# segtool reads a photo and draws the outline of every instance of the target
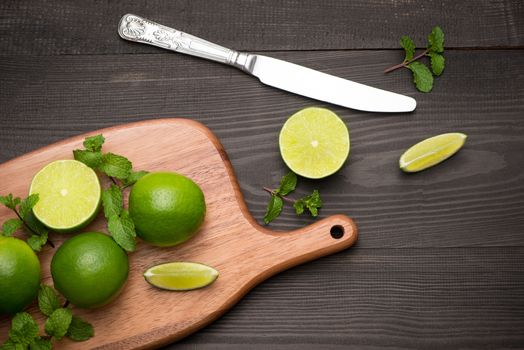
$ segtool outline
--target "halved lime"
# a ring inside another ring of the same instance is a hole
[[[39,193],[39,200],[33,209],[34,214],[38,220],[51,229],[60,232],[70,232],[82,228],[94,219],[100,207],[101,197],[101,186],[97,175],[93,169],[76,160],[58,160],[47,165],[38,172],[33,178],[30,189],[30,194]]]
[[[146,281],[156,287],[163,289],[177,291],[185,291],[204,287],[212,283],[217,279],[219,275],[218,271],[211,267],[203,264],[190,262],[172,262],[169,263],[157,265],[147,270],[144,274]]]
[[[350,145],[349,131],[344,122],[333,112],[324,108],[311,107],[300,110],[289,118],[285,123],[280,133],[279,142],[281,156],[288,167],[295,173],[304,177],[315,179],[327,177],[340,169],[349,155]]]
[[[446,133],[426,139],[416,144],[403,153],[399,161],[400,169],[406,172],[417,172],[426,169],[443,161],[455,154],[465,143],[467,135],[460,133]]]

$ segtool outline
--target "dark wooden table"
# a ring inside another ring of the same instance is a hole
[[[286,271],[257,287],[220,320],[168,349],[386,349],[524,348],[524,6],[522,0],[478,1],[228,1],[181,0],[89,1],[30,1],[4,0],[0,2],[0,162],[67,137],[107,126],[160,117],[188,117],[202,122],[216,133],[228,151],[252,215],[261,222],[268,197],[261,186],[275,185],[286,170],[278,151],[278,133],[285,119],[299,109],[313,105],[328,107],[338,113],[350,127],[352,147],[349,163],[337,174],[323,181],[300,180],[298,195],[319,188],[324,200],[321,217],[342,213],[352,216],[360,226],[360,239],[353,249]],[[360,112],[318,102],[261,85],[257,80],[227,66],[120,40],[115,31],[119,18],[130,11],[232,48],[255,51],[416,98],[419,105],[414,113],[389,115]],[[409,33],[420,46],[433,25],[441,25],[446,35],[446,70],[430,94],[416,92],[407,69],[384,75],[383,69],[403,60],[397,39]],[[403,150],[420,139],[451,130],[469,134],[465,148],[448,161],[428,171],[408,176],[399,171],[397,161]],[[287,211],[271,225],[277,229],[293,229],[314,221]]]

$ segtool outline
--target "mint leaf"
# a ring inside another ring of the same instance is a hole
[[[27,239],[27,243],[31,248],[32,250],[36,252],[40,252],[43,246],[47,243],[48,239],[48,234],[46,231],[46,233],[39,235],[32,235]]]
[[[318,215],[318,209],[322,207],[322,202],[318,190],[314,190],[312,194],[302,198],[298,200],[294,203],[294,207],[297,214],[300,215],[305,211],[306,207],[314,218]]]
[[[23,222],[19,219],[10,219],[6,221],[5,221],[2,227],[2,235],[7,236],[12,236],[12,234],[16,232],[23,224]]]
[[[24,221],[25,225],[31,230],[27,230],[24,226],[25,231],[29,234],[31,234],[35,232],[40,235],[45,235],[49,234],[47,229],[41,222],[37,220],[32,211],[31,211],[25,216]]]
[[[432,90],[433,84],[433,76],[431,72],[427,66],[419,62],[414,62],[406,66],[411,70],[413,74],[415,84],[417,89],[422,92],[428,92]]]
[[[103,158],[102,153],[101,151],[79,150],[73,150],[74,159],[83,163],[86,165],[91,168],[96,169],[102,164]]]
[[[72,313],[70,309],[64,308],[59,308],[54,311],[49,317],[45,323],[45,332],[49,335],[53,337],[54,339],[59,340],[66,334],[69,327],[72,321]]]
[[[103,155],[103,160],[99,168],[103,172],[110,177],[114,177],[119,179],[123,179],[127,178],[130,174],[132,169],[132,163],[126,158],[122,156],[111,153],[107,153]]]
[[[402,36],[400,42],[401,47],[404,48],[405,52],[405,57],[404,62],[406,62],[412,59],[413,59],[415,51],[415,45],[411,38],[407,36]]]
[[[281,213],[283,206],[283,201],[279,196],[275,195],[271,195],[271,198],[268,204],[267,208],[266,213],[263,220],[265,224],[268,224],[281,214],[279,213]]]
[[[29,345],[37,336],[38,338],[39,330],[38,324],[34,320],[32,316],[25,312],[20,312],[15,315],[12,320],[12,326],[9,332],[9,337],[13,343]]]
[[[13,342],[11,339],[7,339],[1,346],[0,344],[0,350],[25,350],[27,349],[27,345]]]
[[[106,219],[108,219],[113,216],[120,216],[123,206],[123,199],[122,190],[116,185],[112,184],[110,187],[102,192],[102,201],[104,212]]]
[[[39,199],[39,195],[36,193],[30,195],[26,198],[20,203],[19,212],[20,215],[24,221],[27,216],[32,210],[32,209]]]
[[[295,190],[297,183],[297,176],[294,172],[290,172],[283,177],[282,177],[279,188],[277,191],[277,193],[283,196],[284,196]]]
[[[298,201],[297,199],[293,205],[293,206],[297,215],[301,215],[304,212],[305,208],[305,203],[303,200],[299,199]]]
[[[40,287],[38,295],[38,305],[40,310],[44,315],[49,316],[57,309],[61,308],[61,304],[56,291],[52,288],[46,285],[42,284]]]
[[[445,59],[443,55],[434,52],[430,52],[428,55],[430,56],[431,68],[433,72],[436,76],[440,76],[442,73],[444,69],[445,65]]]
[[[129,252],[134,251],[136,247],[136,243],[135,239],[136,235],[134,224],[127,211],[128,210],[123,210],[121,216],[114,215],[109,218],[108,223],[108,230],[115,241],[119,245],[125,250]]]
[[[444,34],[442,30],[439,26],[437,26],[432,29],[432,31],[428,36],[428,49],[431,51],[438,53],[442,53],[444,50]]]
[[[130,186],[134,184],[142,177],[148,174],[148,172],[146,171],[140,171],[136,172],[132,171],[129,176],[125,179],[123,181],[124,186]]]
[[[51,350],[52,348],[52,344],[50,340],[43,339],[41,338],[37,338],[30,344],[29,345],[29,350]]]
[[[73,316],[71,323],[67,332],[66,336],[72,340],[77,341],[84,341],[94,336],[93,326],[89,323],[76,316]]]
[[[105,141],[105,138],[100,134],[98,135],[97,135],[85,138],[83,144],[86,150],[92,151],[95,152],[101,151],[103,145]]]
[[[13,198],[13,196],[11,193],[6,196],[0,196],[0,203],[1,203],[8,208],[14,210],[16,210],[16,207],[20,202],[21,201],[19,197]]]

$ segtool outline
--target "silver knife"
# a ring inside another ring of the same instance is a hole
[[[262,83],[300,95],[342,106],[364,111],[379,112],[409,112],[414,110],[416,106],[416,100],[410,97],[375,88],[321,72],[295,64],[266,56],[235,51],[207,41],[175,29],[164,26],[133,14],[126,14],[121,19],[118,28],[118,33],[123,39],[153,45],[166,49],[191,55],[215,61],[233,66],[257,77]]]

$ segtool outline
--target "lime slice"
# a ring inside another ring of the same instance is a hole
[[[190,262],[173,262],[154,266],[147,270],[144,274],[145,279],[152,285],[162,289],[177,291],[183,291],[201,288],[213,283],[217,279],[219,274],[217,270],[209,266],[202,264]]]
[[[340,169],[349,155],[350,145],[349,131],[344,122],[334,113],[328,109],[313,107],[299,110],[287,120],[281,130],[279,140],[280,152],[285,163],[295,173],[304,177],[315,179],[327,177]]]
[[[30,193],[39,193],[39,200],[32,210],[38,220],[51,229],[60,232],[70,232],[82,228],[94,219],[100,206],[101,198],[101,186],[95,171],[79,161],[73,160],[58,160],[47,165],[36,174],[31,182]]]
[[[426,139],[416,144],[403,153],[399,161],[400,169],[406,172],[417,172],[426,169],[443,161],[455,154],[465,143],[467,135],[460,133],[446,133]]]

